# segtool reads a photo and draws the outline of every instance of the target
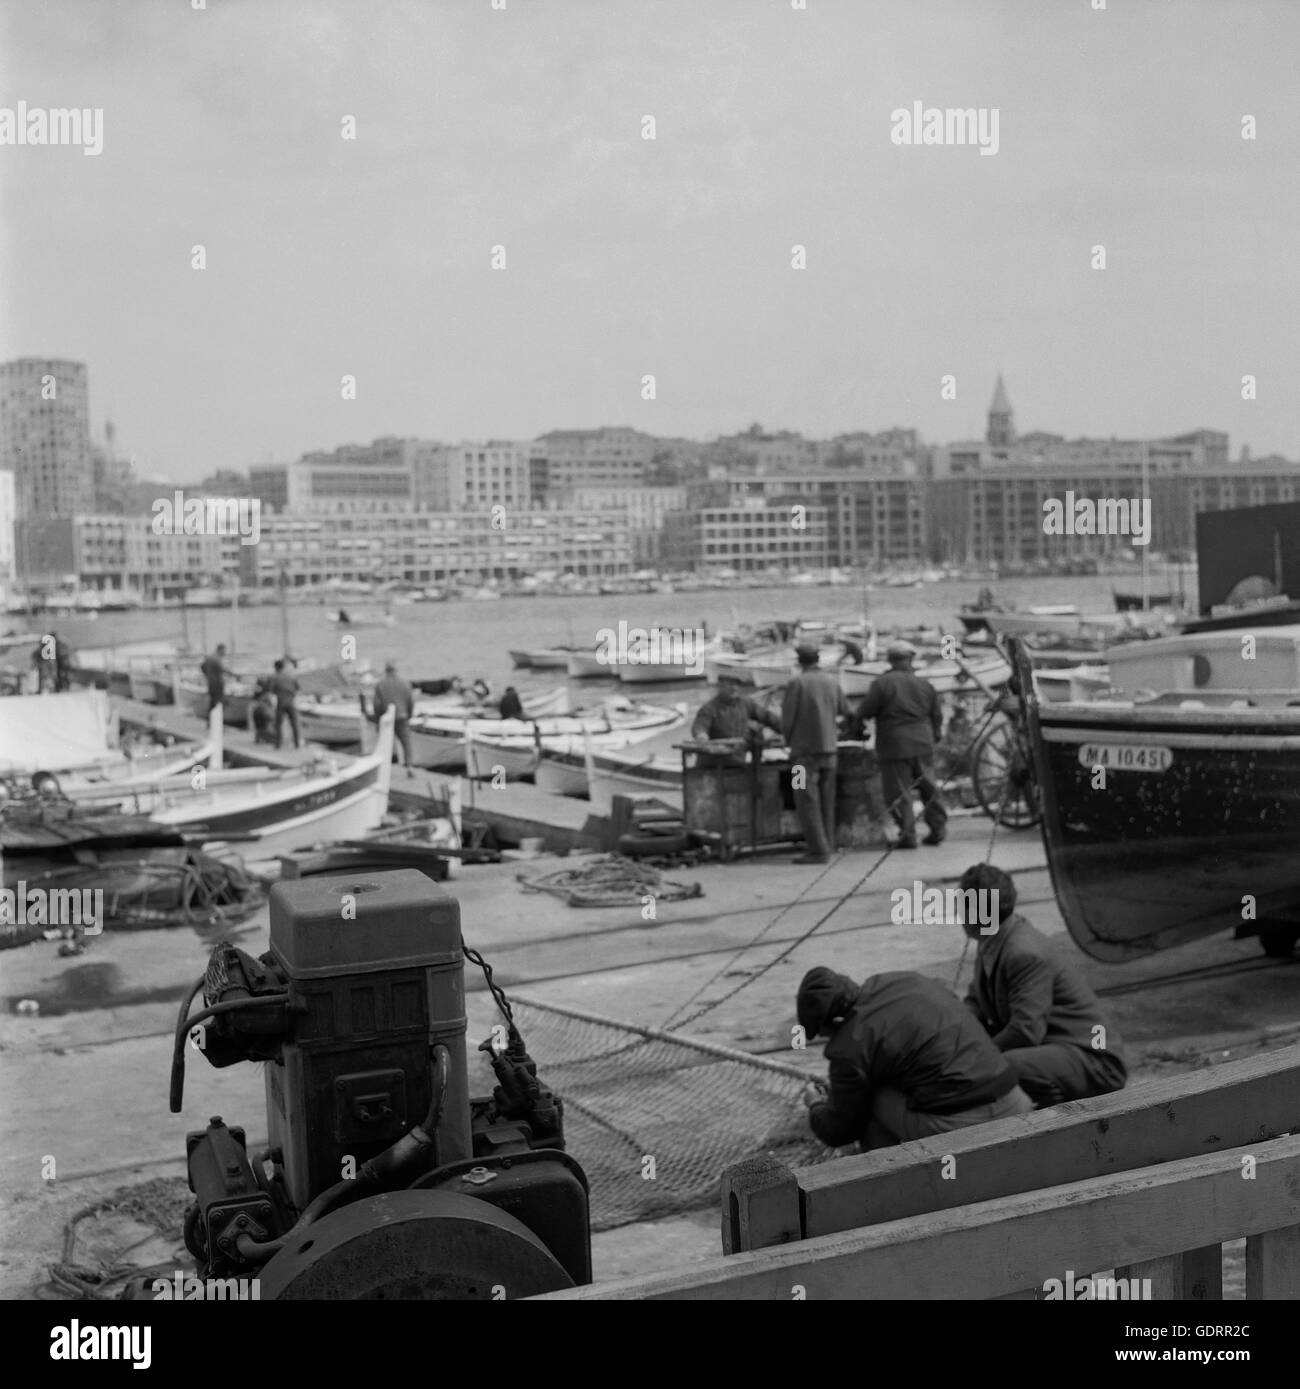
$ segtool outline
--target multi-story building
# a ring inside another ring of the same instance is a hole
[[[388,510],[414,504],[412,449],[406,447],[416,442],[386,437],[367,445],[345,445],[331,452],[312,452],[287,466],[285,509],[305,513],[341,513]]]
[[[799,434],[790,432],[766,433],[757,422],[743,433],[719,438],[708,445],[705,456],[709,477],[784,475],[802,472],[816,465],[818,445]]]
[[[274,585],[282,566],[293,586],[331,581],[364,582],[398,580],[422,585],[458,578],[513,579],[543,571],[602,577],[626,576],[633,568],[627,511],[507,510],[502,514],[478,507],[445,513],[401,511],[332,515],[285,514],[262,517],[260,544],[242,548],[236,558],[243,585]]]
[[[728,569],[740,572],[774,570],[827,568],[830,548],[830,527],[827,507],[811,501],[790,505],[758,499],[749,505],[693,508],[665,516],[664,560],[675,569]]]
[[[661,557],[664,517],[686,507],[688,489],[684,486],[658,486],[654,487],[570,487],[551,490],[547,504],[555,509],[585,511],[623,511],[627,514],[634,561],[638,567],[654,566]]]
[[[550,491],[569,487],[641,486],[660,443],[654,437],[628,427],[602,427],[590,430],[556,430],[540,436],[538,457],[545,459],[546,485]]]
[[[12,583],[16,575],[15,550],[16,498],[15,480],[12,472],[0,469],[0,584],[7,586]]]
[[[264,510],[284,511],[288,505],[288,475],[289,465],[285,463],[252,464],[249,468],[249,495],[259,500]]]
[[[1017,435],[1010,401],[999,375],[984,440],[950,445],[936,453],[935,475],[929,490],[930,557],[943,562],[1005,563],[1080,557],[1109,557],[1134,547],[1131,535],[1045,534],[1045,504],[1067,500],[1151,500],[1151,548],[1158,551],[1194,548],[1196,511],[1290,499],[1300,469],[1277,459],[1268,464],[1228,464],[1228,436],[1205,428],[1165,439],[1074,439],[1043,432]]]
[[[68,516],[91,508],[93,493],[87,369],[82,363],[56,359],[23,358],[0,364],[0,468],[15,475],[17,513],[19,517]]]
[[[445,506],[430,509],[458,511],[500,506],[511,512],[531,510],[537,502],[533,479],[533,472],[537,451],[532,443],[490,440],[485,442],[464,442],[447,448],[448,498]]]
[[[792,506],[812,502],[824,509],[828,526],[826,564],[833,566],[875,566],[924,563],[927,555],[926,482],[919,476],[869,476],[811,473],[799,476],[739,477],[692,486],[688,491],[688,507],[732,507],[757,504]]]

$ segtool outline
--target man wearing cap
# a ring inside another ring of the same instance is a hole
[[[807,643],[795,648],[801,674],[785,687],[780,724],[790,751],[796,805],[804,833],[806,852],[793,861],[797,863],[827,863],[834,844],[838,730],[838,719],[851,715],[837,678],[818,670],[819,648]]]
[[[982,934],[978,919],[962,923],[967,936],[978,941],[974,977],[965,999],[966,1007],[978,1018],[1016,1075],[1022,1088],[1040,1108],[1123,1089],[1128,1077],[1118,1034],[1106,1020],[1096,996],[1076,969],[1056,957],[1048,940],[1015,910],[1016,890],[1012,876],[988,863],[971,866],[960,879],[960,889],[997,894],[999,925],[991,934]]]
[[[732,740],[756,741],[761,735],[761,727],[769,727],[781,733],[781,722],[775,712],[763,707],[754,698],[742,694],[742,682],[735,676],[724,673],[719,676],[717,694],[700,708],[691,726],[691,737],[697,741]],[[744,763],[744,753],[740,752],[724,760],[740,765]]]
[[[412,762],[409,722],[413,712],[414,702],[411,686],[398,675],[395,662],[389,660],[385,666],[385,674],[375,686],[373,708],[374,721],[378,722],[390,705],[395,707],[394,739],[395,743],[393,760],[396,761],[396,746],[402,749],[408,776],[411,772]]]
[[[810,1086],[803,1092],[812,1131],[821,1142],[834,1148],[858,1141],[865,1148],[879,1148],[1031,1111],[1034,1103],[1021,1089],[1008,1062],[957,999],[941,983],[913,972],[889,972],[870,977],[861,986],[828,968],[819,966],[806,973],[797,993],[797,1018],[808,1039],[824,1033],[829,1064],[829,1092],[825,1096]]]
[[[945,839],[947,814],[933,779],[932,764],[935,746],[942,733],[942,712],[939,697],[932,684],[914,673],[911,666],[917,648],[901,639],[890,644],[886,653],[891,668],[875,679],[857,709],[860,720],[876,719],[876,753],[879,763],[884,798],[901,832],[896,848],[911,849],[918,846],[912,796],[914,786],[920,789],[929,833],[924,843],[935,847]]]

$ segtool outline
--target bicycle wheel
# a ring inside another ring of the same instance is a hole
[[[1039,823],[1040,812],[1029,750],[1019,725],[1011,720],[998,720],[977,741],[971,755],[972,779],[977,798],[986,813],[1008,828],[1027,828]]]

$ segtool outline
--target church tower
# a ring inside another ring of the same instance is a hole
[[[994,396],[988,414],[987,443],[994,448],[1006,448],[1011,446],[1015,439],[1015,431],[1013,421],[1013,412],[1006,392],[1001,373],[999,373]]]

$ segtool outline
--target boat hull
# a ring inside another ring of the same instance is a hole
[[[570,679],[616,678],[618,673],[616,666],[600,661],[594,653],[582,652],[570,652],[567,659],[567,669]]]
[[[1300,709],[1241,709],[1072,703],[1041,706],[1035,698],[1026,703],[1028,729],[1043,812],[1042,829],[1056,895],[1071,938],[1091,957],[1110,962],[1129,960],[1243,925],[1243,893],[1255,899],[1255,919],[1293,915],[1300,906],[1300,875],[1295,864],[1300,837]],[[1111,762],[1102,782],[1095,768]]]

